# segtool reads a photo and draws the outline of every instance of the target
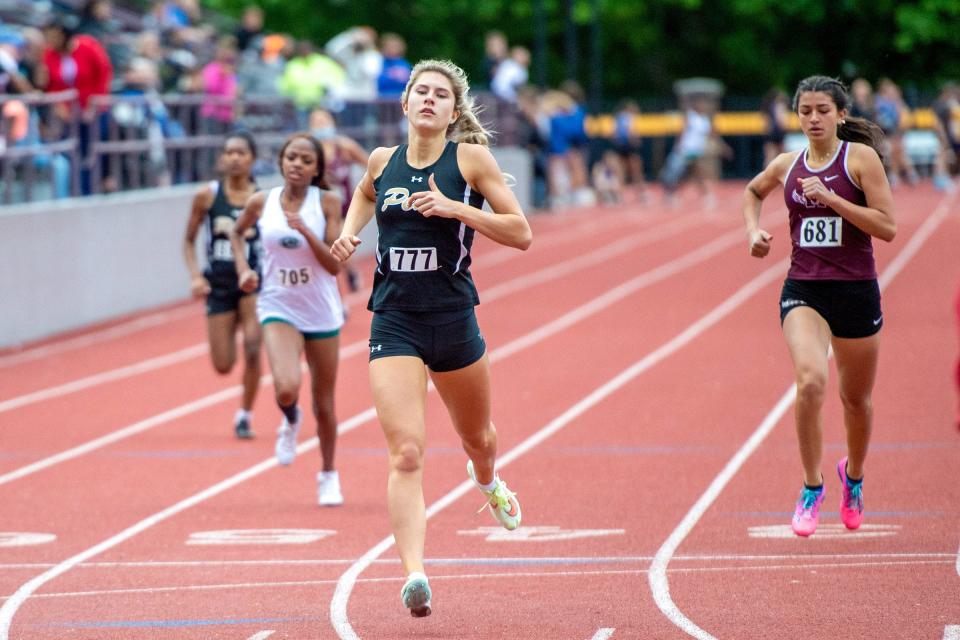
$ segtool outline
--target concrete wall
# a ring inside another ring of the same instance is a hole
[[[126,314],[189,298],[189,278],[182,259],[181,245],[191,202],[197,186],[191,185],[7,207],[0,207],[0,327],[0,348],[13,346]],[[503,170],[517,178],[516,192],[525,208],[529,208],[531,165],[527,152],[517,149],[495,149]],[[374,252],[376,244],[376,226],[373,222],[363,231],[362,253]],[[271,186],[270,181],[260,181],[263,186]]]

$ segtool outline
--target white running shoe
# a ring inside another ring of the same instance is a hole
[[[495,488],[490,491],[484,490],[476,479],[472,459],[467,462],[467,474],[489,500],[483,507],[488,507],[495,520],[507,530],[515,530],[521,525],[521,509],[515,493],[509,490],[505,482],[495,476]]]
[[[431,602],[431,592],[426,575],[420,572],[413,572],[408,577],[401,591],[402,605],[410,610],[411,616],[416,617],[424,617],[428,616],[432,613]]]
[[[339,506],[343,504],[343,497],[340,486],[339,476],[337,471],[322,471],[317,474],[318,498],[318,504],[321,506]]]
[[[285,466],[292,463],[296,455],[297,438],[302,420],[302,411],[297,407],[297,420],[291,425],[285,415],[278,430],[275,448],[275,453],[278,463]]]

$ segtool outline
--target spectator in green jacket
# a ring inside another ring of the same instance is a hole
[[[306,118],[312,108],[318,106],[329,106],[339,99],[339,92],[345,81],[346,74],[343,68],[333,59],[316,51],[309,41],[299,41],[297,47],[296,56],[287,62],[283,75],[280,80],[279,88],[282,95],[293,100],[302,117],[303,126],[306,126]]]

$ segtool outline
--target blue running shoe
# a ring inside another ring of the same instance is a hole
[[[424,617],[428,616],[432,613],[431,604],[431,592],[426,575],[420,572],[413,572],[408,577],[401,591],[401,598],[404,606],[410,610],[411,616],[416,617]]]

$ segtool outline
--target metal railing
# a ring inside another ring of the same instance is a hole
[[[218,175],[217,158],[225,133],[238,128],[252,132],[258,143],[260,157],[255,170],[262,174],[275,172],[277,151],[290,132],[306,129],[307,114],[287,99],[252,98],[232,100],[195,94],[117,94],[92,97],[83,115],[76,105],[76,92],[0,97],[0,105],[15,100],[25,104],[36,126],[29,141],[17,141],[0,150],[0,174],[3,178],[0,204],[4,204],[205,181]],[[406,139],[406,123],[398,98],[361,102],[347,102],[336,115],[339,132],[352,138],[367,149],[398,144]],[[515,144],[518,130],[514,106],[482,93],[478,97],[483,119],[495,129],[497,145]]]
[[[76,102],[76,90],[48,94],[0,95],[0,187],[0,203],[6,204],[62,197],[79,192],[79,174],[77,170],[81,162],[79,147],[80,114]]]

